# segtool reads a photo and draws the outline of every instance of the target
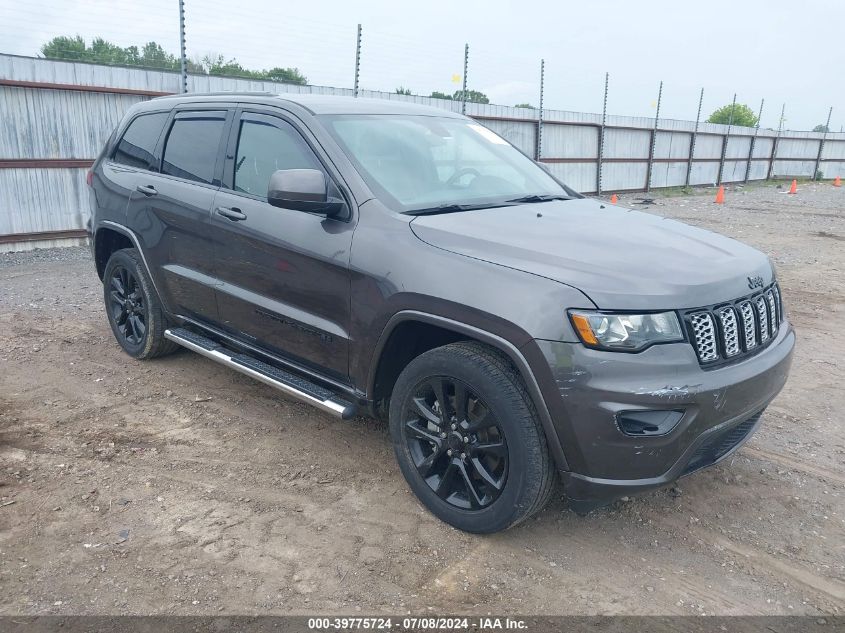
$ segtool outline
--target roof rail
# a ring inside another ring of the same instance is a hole
[[[220,96],[280,96],[276,93],[267,91],[218,91],[214,92],[197,92],[175,93],[161,96],[156,98],[163,99],[185,97],[197,97]]]

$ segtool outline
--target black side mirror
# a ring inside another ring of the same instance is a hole
[[[326,177],[322,171],[314,169],[288,169],[275,171],[271,176],[269,181],[267,199],[269,204],[277,207],[324,214],[330,217],[338,215],[343,209],[345,205],[342,199],[328,196]]]

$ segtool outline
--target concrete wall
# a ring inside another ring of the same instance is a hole
[[[178,73],[0,55],[0,251],[50,245],[59,237],[77,240],[88,216],[87,192],[84,182],[86,170],[128,107],[161,93],[174,93],[180,88]],[[602,193],[645,190],[651,166],[650,184],[653,188],[683,186],[688,180],[693,185],[716,183],[723,151],[722,182],[744,181],[755,130],[748,128],[732,128],[728,137],[726,126],[701,122],[690,157],[695,125],[692,121],[660,120],[655,133],[655,120],[643,117],[609,116],[605,127],[601,182]],[[601,115],[544,109],[540,158],[558,178],[582,193],[595,193],[598,185]],[[775,147],[772,176],[813,176],[823,134],[808,132],[784,132],[778,140],[772,130],[759,130],[754,141],[749,176],[752,180],[766,179]],[[538,110],[486,104],[467,104],[467,112],[533,158],[538,152]],[[190,92],[229,91],[263,91],[275,93],[310,93],[352,96],[351,89],[313,86],[296,86],[263,81],[203,76],[189,76]],[[827,134],[819,167],[826,177],[845,174],[845,134]],[[361,90],[360,96],[421,103],[459,113],[460,102]]]

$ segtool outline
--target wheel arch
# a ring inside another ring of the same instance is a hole
[[[109,258],[114,251],[123,248],[135,248],[139,253],[141,260],[155,292],[167,313],[172,314],[167,304],[164,296],[160,291],[139,240],[136,234],[126,226],[109,220],[103,220],[96,228],[93,239],[95,261],[99,277],[102,281],[104,270]],[[108,245],[108,240],[116,240],[125,245],[109,251],[102,251],[109,253],[103,258],[101,267],[99,249],[101,232],[103,235],[102,240],[104,245]]]
[[[488,345],[502,354],[510,361],[522,379],[537,410],[548,445],[558,469],[569,470],[562,446],[538,383],[527,360],[517,347],[502,337],[471,325],[436,315],[412,310],[395,313],[385,326],[374,351],[367,381],[367,394],[372,399],[374,412],[378,415],[383,415],[382,401],[388,401],[397,377],[408,363],[420,354],[430,349],[461,340],[474,340]]]
[[[96,270],[100,279],[103,280],[106,265],[109,259],[114,252],[125,248],[132,248],[134,245],[130,237],[124,232],[111,227],[100,227],[94,235],[94,255]]]

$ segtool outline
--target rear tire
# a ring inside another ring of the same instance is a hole
[[[111,255],[106,265],[103,277],[105,306],[110,326],[117,341],[126,353],[135,358],[143,360],[166,355],[176,351],[180,346],[164,337],[164,332],[169,325],[168,319],[139,254],[135,248],[117,250]]]
[[[402,472],[415,494],[434,515],[456,528],[472,533],[492,533],[506,529],[530,517],[546,505],[554,490],[556,473],[536,411],[519,375],[504,356],[478,342],[458,342],[428,351],[411,361],[397,379],[390,402],[389,424],[395,452]]]

